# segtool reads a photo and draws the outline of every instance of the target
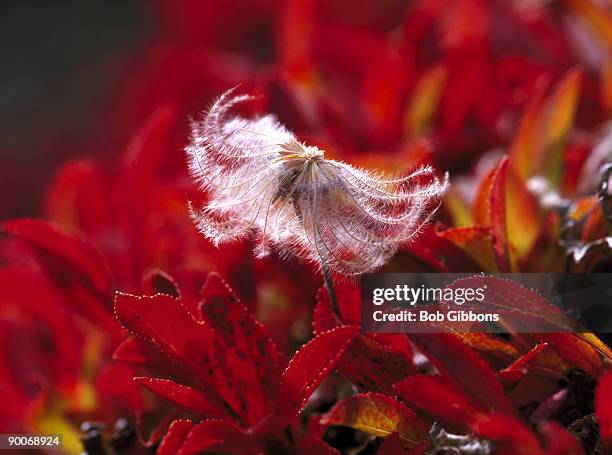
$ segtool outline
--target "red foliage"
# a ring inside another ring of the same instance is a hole
[[[134,377],[135,381],[153,393],[192,413],[207,418],[190,430],[179,452],[189,454],[213,448],[233,452],[238,447],[258,453],[257,449],[265,438],[283,438],[278,432],[292,423],[310,396],[321,382],[332,370],[358,331],[353,327],[341,327],[319,334],[297,352],[281,376],[280,355],[264,327],[252,317],[221,278],[212,272],[201,289],[197,315],[189,312],[179,299],[165,294],[139,297],[118,293],[115,302],[115,313],[118,320],[130,331],[145,343],[166,355],[175,366],[172,376],[186,383],[148,377]],[[120,358],[129,350],[124,341],[115,357]]]
[[[602,438],[610,449],[612,446],[612,405],[610,398],[612,391],[612,375],[609,371],[601,380],[596,393],[595,402],[595,406],[599,423],[600,433]]]
[[[298,137],[325,150],[330,157],[398,173],[425,162],[450,172],[452,185],[435,224],[427,225],[382,271],[491,272],[588,272],[609,270],[611,252],[609,195],[600,191],[601,166],[608,158],[609,128],[598,129],[612,113],[609,11],[590,1],[530,2],[374,2],[366,0],[241,1],[156,0],[149,5],[155,18],[154,37],[123,68],[118,87],[87,148],[89,155],[61,164],[43,197],[42,218],[6,220],[0,224],[0,433],[65,431],[66,451],[80,453],[78,424],[89,419],[105,421],[104,440],[113,441],[113,421],[126,416],[138,434],[127,453],[194,454],[205,450],[241,454],[338,454],[339,450],[382,454],[421,453],[448,445],[427,432],[435,421],[458,441],[470,435],[481,448],[493,441],[497,453],[550,455],[579,454],[592,443],[612,448],[611,349],[592,333],[511,334],[504,338],[485,334],[361,334],[360,294],[356,283],[336,283],[338,314],[313,269],[273,257],[256,262],[243,242],[217,250],[196,232],[186,206],[206,199],[186,174],[184,153],[189,115],[198,115],[214,97],[232,86],[262,95],[251,110],[275,113]],[[502,306],[509,295],[551,325],[560,322],[535,293],[502,287],[491,305]],[[574,424],[594,421],[594,412],[600,429],[578,440]]]

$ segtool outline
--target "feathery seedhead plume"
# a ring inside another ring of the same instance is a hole
[[[419,168],[409,175],[396,179],[377,173],[363,170],[338,161],[325,159],[323,150],[303,144],[271,115],[250,119],[227,117],[228,109],[253,97],[247,96],[233,96],[231,89],[222,95],[200,121],[192,124],[192,143],[187,148],[190,171],[203,190],[209,192],[209,202],[199,210],[191,207],[192,216],[199,230],[216,245],[244,238],[253,233],[257,236],[257,254],[264,256],[274,247],[281,255],[292,254],[344,275],[356,275],[374,270],[385,264],[401,245],[412,239],[435,212],[448,185],[448,176],[440,180],[429,166]]]

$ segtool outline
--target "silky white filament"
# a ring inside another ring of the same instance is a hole
[[[192,216],[200,231],[216,245],[257,234],[257,255],[265,255],[274,247],[281,255],[292,254],[344,275],[355,275],[371,271],[385,264],[402,244],[412,239],[435,212],[448,185],[448,176],[440,180],[429,166],[420,168],[409,175],[394,179],[384,175],[359,169],[342,162],[325,159],[324,152],[316,147],[303,144],[271,115],[254,119],[228,118],[227,113],[232,106],[252,98],[248,96],[233,96],[231,90],[222,95],[200,121],[193,123],[191,144],[187,148],[191,173],[209,197],[207,204],[199,210],[191,207]]]

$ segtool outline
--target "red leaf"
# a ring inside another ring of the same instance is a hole
[[[458,385],[476,402],[481,404],[485,409],[514,415],[515,411],[510,401],[505,397],[502,388],[488,364],[458,338],[451,334],[421,333],[423,334],[410,334],[410,340],[414,342],[440,371],[451,379]]]
[[[473,211],[473,216],[477,225],[488,227],[490,226],[490,203],[491,189],[495,175],[498,169],[498,166],[491,168],[483,177],[479,184],[474,202]]]
[[[169,143],[171,133],[178,115],[177,109],[170,105],[163,105],[153,112],[131,138],[125,149],[117,172],[116,193],[118,208],[126,210],[122,215],[131,218],[129,210],[137,210],[147,199],[147,195],[151,190],[160,167],[165,150]]]
[[[170,296],[160,294],[153,296],[135,296],[118,292],[115,299],[115,313],[118,320],[123,324],[125,328],[141,337],[147,342],[155,346],[167,355],[190,368],[193,374],[204,380],[209,376],[209,368],[212,368],[212,359],[207,358],[209,347],[213,345],[213,335],[211,329],[205,324],[194,319],[181,304],[179,301]]]
[[[338,372],[344,376],[361,390],[368,391],[378,391],[392,394],[392,385],[398,381],[415,373],[416,371],[411,359],[406,353],[384,345],[364,335],[358,335],[351,343],[337,365]]]
[[[416,372],[413,365],[408,345],[405,351],[384,344],[365,335],[358,335],[350,344],[348,348],[336,366],[337,371],[363,391],[375,391],[393,394],[392,384]],[[321,288],[317,294],[318,302],[314,310],[313,321],[315,335],[343,324],[331,309],[327,290]],[[358,303],[360,298],[354,291],[347,292],[348,286],[338,286],[343,292],[338,293],[338,304],[341,309],[347,307],[347,298],[352,303]],[[356,319],[356,315],[352,315],[352,320]],[[357,286],[351,286],[358,290]],[[345,313],[349,312],[345,309]]]
[[[450,240],[444,237],[439,235],[436,227],[432,225],[428,225],[423,228],[418,240],[408,245],[408,251],[422,261],[437,271],[446,272],[472,272],[479,271],[480,267],[476,263],[469,255],[467,251],[458,246]]]
[[[425,411],[432,416],[462,425],[468,425],[481,419],[485,414],[468,396],[458,390],[452,385],[439,376],[415,375],[396,384],[395,388],[402,398],[411,404]]]
[[[0,357],[0,382],[3,386],[0,390],[0,398],[2,405],[0,408],[0,426],[3,430],[20,428],[18,419],[28,418],[27,414],[31,412],[31,399],[21,385],[19,379],[15,377],[10,360],[6,354]],[[9,331],[10,323],[7,323],[4,319],[0,319],[0,346],[8,346],[11,338]]]
[[[154,269],[146,273],[143,279],[143,284],[142,288],[144,293],[148,295],[161,294],[169,295],[181,300],[181,294],[178,285],[172,276],[162,270]]]
[[[561,377],[567,368],[567,364],[562,361],[556,352],[553,346],[545,343],[538,344],[507,367],[498,372],[498,376],[503,379],[507,385],[514,385],[521,378],[530,371],[535,371],[540,374],[544,374],[555,377]]]
[[[430,444],[429,443],[425,443],[414,447],[407,451],[407,455],[424,455],[427,453],[429,453],[428,449],[430,448]]]
[[[451,288],[465,286],[486,287],[485,299],[474,306],[477,311],[495,311],[500,313],[500,317],[504,323],[512,328],[537,324],[536,326],[548,329],[543,331],[570,331],[573,327],[570,320],[566,314],[538,293],[524,287],[520,283],[491,276],[475,275],[471,277],[458,279],[447,287]],[[471,307],[468,304],[465,308]]]
[[[337,301],[342,322],[348,325],[353,325],[357,326],[361,324],[361,289],[358,284],[346,283],[336,283],[335,288]],[[318,290],[316,298],[318,303],[328,308],[331,308],[328,291],[324,286]]]
[[[214,384],[217,392],[223,391],[224,387],[228,387],[222,369],[218,364],[212,350],[215,343],[214,335],[210,327],[202,321],[196,321],[179,301],[170,296],[161,294],[149,297],[145,296],[140,297],[127,294],[117,293],[115,300],[115,313],[118,320],[128,330],[142,338],[145,342],[155,347],[173,360],[204,387],[202,391],[211,403],[219,404],[219,398],[210,387],[205,385]]]
[[[401,439],[397,433],[393,433],[388,437],[384,440],[379,449],[376,453],[378,455],[399,455],[408,453],[404,448],[402,444]]]
[[[309,0],[295,4],[292,3],[284,4],[280,16],[278,35],[278,43],[279,59],[282,64],[283,70],[290,73],[304,71],[310,66],[311,50],[312,41],[310,37],[313,30],[313,24],[316,1]]]
[[[234,453],[238,453],[247,455],[260,453],[254,444],[251,438],[239,428],[233,424],[217,420],[207,420],[194,426],[188,435],[184,443],[178,453],[178,455],[195,455],[207,450]]]
[[[104,258],[97,249],[79,236],[64,230],[48,222],[31,219],[17,219],[4,222],[0,226],[0,230],[25,242],[37,251],[37,259],[54,282],[70,299],[78,311],[98,326],[102,326],[111,333],[117,333],[121,330],[114,321],[110,312],[105,305],[110,303],[112,283],[111,274]]]
[[[283,375],[280,387],[276,411],[278,426],[284,427],[297,416],[309,397],[324,378],[330,373],[346,350],[349,344],[357,335],[359,331],[358,327],[349,326],[347,327],[340,327],[317,335],[297,352],[289,364]]]
[[[249,314],[218,275],[211,273],[201,291],[203,300],[200,309],[204,320],[196,320],[180,301],[168,295],[159,294],[152,297],[137,297],[124,294],[117,294],[115,309],[117,317],[125,327],[144,338],[148,342],[179,363],[197,384],[199,389],[213,406],[229,405],[238,417],[249,426],[256,424],[269,413],[269,408],[276,396],[275,389],[281,380],[278,367],[279,355],[265,328]]]
[[[509,451],[506,453],[519,453],[523,455],[541,455],[541,450],[540,445],[536,436],[518,419],[508,416],[495,414],[488,418],[475,422],[472,426],[476,434],[497,443],[498,450]]]
[[[528,371],[524,376],[516,378],[509,378],[510,380],[519,381],[514,385],[509,385],[513,388],[508,392],[508,397],[517,408],[523,407],[535,402],[542,402],[540,411],[544,412],[548,412],[550,407],[554,407],[556,399],[557,400],[563,397],[558,395],[559,389],[559,378],[555,377],[538,374],[532,371]],[[533,419],[537,419],[539,416],[532,413]],[[550,402],[546,402],[552,395],[553,397]]]
[[[554,422],[546,422],[539,426],[540,432],[546,437],[547,449],[544,455],[584,455],[584,451],[576,437],[558,424]]]
[[[486,81],[489,76],[490,69],[490,65],[487,59],[477,59],[472,61],[471,65],[467,66],[463,64],[454,66],[450,71],[448,82],[443,95],[440,110],[442,126],[442,133],[446,140],[451,141],[456,140],[470,112],[481,97],[473,91],[465,90],[465,87],[481,87],[486,86]],[[460,9],[469,8],[473,6],[479,8],[476,2],[470,2],[466,3],[460,2],[455,9]],[[449,24],[459,25],[460,20],[449,20]],[[469,26],[464,29],[469,30]]]
[[[226,413],[222,413],[220,409],[211,404],[205,396],[193,388],[177,383],[171,380],[161,379],[146,377],[134,377],[136,382],[155,394],[180,406],[188,410],[204,416],[227,417]]]
[[[163,437],[168,431],[169,427],[177,416],[177,412],[172,412],[167,414],[159,421],[155,423],[152,427],[144,422],[142,413],[137,413],[135,425],[137,438],[139,443],[146,448],[149,449],[155,446]],[[138,389],[137,384],[131,381],[134,386]],[[146,430],[149,430],[147,434]]]
[[[146,364],[148,360],[141,343],[135,336],[131,335],[124,339],[114,352],[112,358],[115,360],[127,363],[138,364]]]
[[[71,388],[80,376],[83,365],[83,348],[86,336],[65,299],[45,277],[33,270],[9,267],[0,268],[0,322],[4,323],[2,327],[4,342],[0,346],[7,365],[6,370],[13,377],[15,382],[24,386],[24,390],[31,390],[31,382],[36,378],[56,386]]]
[[[425,453],[429,453],[430,444],[429,442],[417,445],[407,450],[402,443],[401,439],[397,433],[394,433],[383,441],[375,455],[424,455]]]
[[[168,105],[162,105],[150,115],[146,121],[132,137],[125,150],[118,168],[113,197],[115,209],[115,217],[118,228],[126,235],[130,245],[122,251],[114,266],[117,276],[122,277],[124,289],[136,289],[141,279],[141,274],[144,267],[142,256],[142,252],[147,250],[146,240],[143,236],[142,227],[144,221],[151,215],[146,212],[151,204],[151,195],[155,193],[155,183],[164,154],[169,143],[172,130],[175,125],[178,113],[175,107]]]
[[[34,271],[10,266],[0,267],[0,302],[2,310],[2,318],[10,322],[41,323],[57,337],[56,344],[52,346],[47,346],[51,354],[53,352],[61,357],[61,362],[73,363],[75,369],[81,361],[83,337],[78,323],[72,318],[70,307],[66,307],[66,300],[52,285],[52,283],[43,276]]]
[[[506,221],[506,179],[508,168],[508,160],[505,156],[494,169],[492,169],[483,180],[479,189],[477,201],[475,205],[475,218],[477,223],[482,226],[490,227],[491,237],[499,271],[502,272],[510,272],[511,268],[508,247],[508,241]]]
[[[103,295],[108,295],[111,287],[111,274],[105,259],[96,248],[75,233],[70,233],[48,222],[32,219],[17,219],[4,222],[1,226],[2,231],[24,240],[40,250],[61,260],[73,273],[77,274],[96,291]]]
[[[277,388],[280,381],[280,356],[275,345],[264,326],[255,319],[240,302],[229,287],[217,273],[210,273],[201,291],[202,301],[200,308],[203,318],[214,330],[216,338],[215,355],[225,371],[228,379],[233,385],[233,389],[228,388],[225,394],[226,400],[231,393],[235,398],[230,403],[238,403],[240,415],[244,417],[249,424],[254,425],[269,412],[269,407],[276,397]]]
[[[46,217],[53,221],[82,231],[89,234],[96,234],[110,226],[112,218],[109,183],[106,175],[98,164],[86,159],[80,159],[63,164],[56,173],[52,182],[45,193],[45,209]]]
[[[600,380],[596,391],[595,402],[595,408],[600,430],[601,437],[605,442],[608,448],[612,448],[612,376],[612,372],[607,372]]]
[[[601,89],[602,93],[602,102],[607,112],[612,111],[612,58],[608,57],[606,61],[602,70],[602,85]]]
[[[319,289],[317,293],[317,302],[313,314],[313,331],[315,335],[332,329],[337,327],[343,325],[341,320],[331,307],[328,295],[326,290]]]
[[[132,411],[142,411],[144,407],[141,391],[132,379],[134,375],[134,371],[130,366],[119,363],[112,363],[103,369],[96,380],[96,385],[101,395],[105,397],[113,397],[117,404],[128,407]]]
[[[417,417],[414,412],[392,397],[376,393],[366,393],[352,396],[339,402],[321,418],[321,423],[325,425],[338,425],[347,426],[380,437],[386,437],[394,433],[398,434],[401,439],[407,446],[412,447],[428,440],[427,426],[424,421]]]
[[[401,132],[401,120],[403,104],[403,96],[406,92],[407,82],[413,77],[410,73],[410,69],[397,53],[388,47],[382,49],[377,55],[371,56],[374,64],[368,65],[363,81],[361,96],[361,104],[369,129],[368,134],[375,140],[388,140],[398,136]]]
[[[176,455],[186,439],[187,436],[193,427],[194,426],[192,422],[188,420],[176,420],[171,423],[165,436],[161,442],[157,450],[156,455]]]

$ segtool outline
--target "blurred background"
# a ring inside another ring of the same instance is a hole
[[[322,135],[332,139],[338,149],[368,151],[395,149],[407,137],[398,133],[399,118],[419,88],[424,93],[416,110],[440,127],[431,136],[439,147],[453,150],[443,159],[456,158],[466,171],[472,163],[461,158],[480,155],[484,150],[507,142],[514,130],[519,113],[542,75],[555,80],[575,65],[584,72],[578,119],[580,126],[593,126],[605,118],[607,100],[600,96],[600,79],[607,63],[611,39],[610,4],[604,0],[563,0],[471,1],[448,5],[439,1],[382,0],[373,5],[366,0],[318,2],[309,0],[283,1],[278,0],[218,1],[115,0],[67,1],[4,0],[0,6],[0,119],[0,192],[0,218],[39,213],[41,192],[57,164],[74,155],[116,156],[131,130],[161,101],[176,101],[188,113],[196,113],[223,89],[238,82],[265,88],[271,105],[288,124],[299,115],[304,122],[292,122],[299,131],[320,131],[321,123],[329,127]],[[306,99],[308,94],[318,93],[320,100]],[[429,108],[437,100],[442,109]]]
[[[7,196],[0,199],[0,218],[34,214],[38,211],[41,190],[48,181],[56,164],[75,152],[77,144],[87,147],[87,137],[96,127],[96,118],[104,109],[108,109],[109,96],[117,82],[121,65],[133,53],[141,49],[152,33],[153,17],[145,2],[138,0],[93,0],[84,2],[76,0],[42,2],[34,0],[5,0],[0,5],[0,60],[3,64],[0,79],[0,192]]]

